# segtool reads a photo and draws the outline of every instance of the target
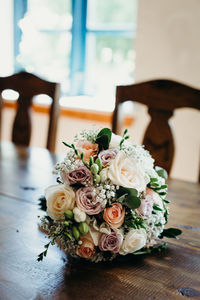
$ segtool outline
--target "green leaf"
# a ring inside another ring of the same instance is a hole
[[[165,199],[163,201],[168,204],[169,202],[170,204],[170,201]]]
[[[67,147],[72,148],[72,146],[71,145],[64,142],[61,142]]]
[[[125,195],[120,196],[116,201],[120,203],[124,203],[123,202],[128,194],[123,194]]]
[[[125,205],[132,209],[134,209],[138,208],[141,204],[141,202],[139,198],[135,196],[131,195],[128,195],[125,200]]]
[[[162,211],[162,209],[157,205],[153,205],[153,209],[155,210]]]
[[[124,130],[123,137],[127,134],[128,130],[127,128]]]
[[[117,194],[118,196],[122,196],[122,195],[126,194],[130,195],[138,197],[136,196],[138,196],[138,192],[137,190],[132,188],[128,188],[120,186],[119,190],[117,190]]]
[[[183,232],[179,229],[175,228],[167,228],[169,229],[164,229],[162,233],[160,234],[159,238],[167,237],[170,238],[175,238]]]
[[[112,131],[108,128],[104,128],[98,133],[97,138],[101,137],[103,135],[107,135],[108,137],[108,141],[110,144],[112,133]]]
[[[157,182],[159,180],[156,178],[150,178],[150,182],[153,183],[153,182]]]
[[[99,150],[101,151],[102,150],[106,150],[110,147],[109,146],[111,139],[112,133],[110,129],[109,128],[105,128],[103,129],[98,133],[97,137],[96,142],[99,146]]]
[[[166,180],[167,180],[168,176],[168,174],[166,170],[160,167],[156,166],[155,169],[158,175]]]

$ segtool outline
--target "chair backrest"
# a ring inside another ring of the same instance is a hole
[[[174,155],[174,141],[172,132],[168,122],[175,109],[186,107],[200,109],[200,90],[188,86],[174,81],[161,79],[162,80],[156,80],[148,81],[126,86],[117,86],[116,93],[116,102],[115,109],[113,114],[112,127],[113,132],[117,133],[118,116],[119,110],[119,105],[124,102],[130,100],[144,104],[148,107],[148,112],[151,118],[151,120],[144,135],[143,143],[147,149],[148,149],[155,160],[155,164],[164,168],[170,173]]]
[[[58,119],[59,115],[59,107],[60,85],[57,83],[49,82],[38,77],[32,74],[22,71],[11,76],[5,77],[0,77],[0,96],[2,91],[6,89],[11,89],[17,91],[19,94],[19,96],[16,115],[14,121],[12,133],[12,141],[16,144],[27,146],[29,145],[31,134],[31,125],[30,110],[33,96],[41,94],[45,94],[51,97],[52,101],[50,109],[50,113],[48,131],[46,147],[53,153],[55,149],[56,136]],[[1,122],[1,116],[0,119]]]

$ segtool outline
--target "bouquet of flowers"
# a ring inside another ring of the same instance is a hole
[[[38,255],[38,262],[46,256],[49,245],[57,242],[67,254],[73,257],[81,257],[96,262],[110,260],[119,255],[150,253],[152,250],[165,248],[166,244],[160,244],[159,240],[165,236],[174,238],[182,232],[178,229],[174,228],[163,229],[168,220],[168,200],[166,200],[167,186],[165,182],[167,178],[167,173],[164,169],[154,166],[154,161],[148,151],[142,146],[136,145],[128,141],[129,137],[126,129],[122,136],[115,135],[109,128],[99,130],[83,131],[74,138],[74,143],[70,144],[63,142],[69,149],[63,162],[56,164],[55,171],[59,176],[56,184],[47,188],[45,192],[46,216],[41,219],[41,226],[48,235],[50,242],[45,245],[45,251]]]

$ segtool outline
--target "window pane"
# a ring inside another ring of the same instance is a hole
[[[88,34],[88,40],[87,67],[88,65],[87,74],[87,92],[90,93],[100,94],[108,96],[109,95],[113,97],[116,84],[124,84],[133,83],[133,75],[135,64],[135,59],[134,42],[132,37],[104,36],[100,36],[93,34]]]
[[[47,79],[61,83],[63,92],[67,92],[69,89],[69,64],[71,45],[71,32],[70,32],[72,20],[71,9],[70,5],[71,1],[61,0],[53,1],[55,0],[28,0],[28,11],[24,18],[18,23],[22,31],[22,38],[19,47],[19,55],[17,60],[26,71],[35,73]]]
[[[129,24],[131,25],[136,23],[137,7],[137,1],[135,0],[88,0],[88,27],[92,27],[99,24],[115,24],[119,26],[119,24]]]
[[[71,0],[28,0],[28,10],[29,18],[30,18],[34,21],[36,29],[62,29],[67,30],[71,29],[72,22],[71,9]]]
[[[69,83],[68,81],[69,71],[69,56],[71,40],[71,33],[68,32],[64,33],[46,33],[35,31],[32,32],[24,30],[22,40],[20,44],[20,54],[18,58],[19,63],[24,66],[27,71],[35,73],[44,77],[50,80],[63,83],[62,89],[67,92]]]

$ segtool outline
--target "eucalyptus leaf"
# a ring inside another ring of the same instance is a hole
[[[112,133],[110,129],[109,128],[105,128],[101,130],[98,134],[96,139],[96,143],[99,145],[99,149],[100,151],[102,150],[106,150],[110,147],[109,146],[111,139]]]
[[[131,195],[128,195],[125,200],[125,205],[132,209],[134,209],[138,208],[141,204],[141,202],[139,198],[135,196]]]
[[[169,229],[164,229],[162,233],[160,234],[159,238],[167,237],[170,238],[175,238],[183,232],[179,229],[177,228],[167,228]]]
[[[156,166],[155,169],[158,175],[166,180],[167,180],[168,176],[168,174],[166,170],[160,167]]]
[[[122,195],[126,194],[130,195],[135,196],[137,197],[138,195],[138,191],[136,189],[124,187],[120,186],[119,191],[118,189],[117,194],[118,196],[122,196]]]
[[[103,135],[107,135],[108,136],[108,140],[110,144],[112,133],[112,131],[108,128],[104,128],[98,133],[97,138],[101,137]]]

